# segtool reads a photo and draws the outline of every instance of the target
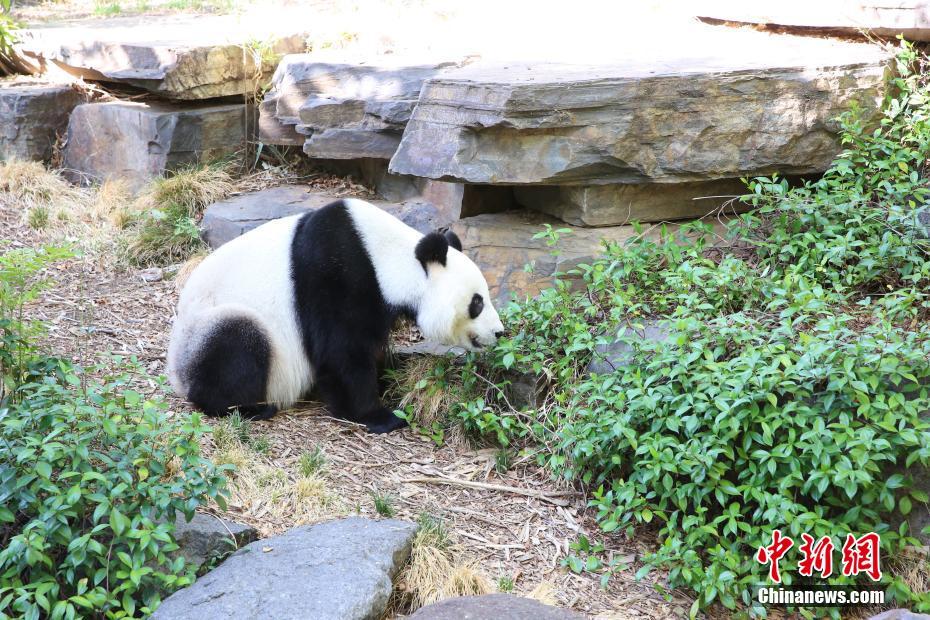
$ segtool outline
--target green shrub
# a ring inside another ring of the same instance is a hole
[[[200,456],[198,438],[207,430],[198,416],[169,416],[164,400],[144,397],[131,386],[141,372],[135,361],[111,360],[118,371],[110,375],[102,368],[82,369],[40,354],[34,341],[39,329],[22,318],[22,307],[42,288],[41,269],[64,251],[12,250],[0,255],[0,332],[4,338],[0,354],[4,389],[0,397],[0,618],[140,617],[154,610],[163,594],[191,583],[195,574],[174,551],[178,548],[172,537],[176,513],[191,517],[198,506],[214,500],[223,506],[224,483],[222,472]]]
[[[574,270],[583,290],[572,289],[564,279],[532,300],[510,304],[502,313],[514,336],[499,343],[488,358],[470,357],[464,371],[465,388],[478,395],[453,411],[468,429],[493,436],[503,445],[522,443],[556,474],[584,484],[605,533],[647,524],[658,529],[660,547],[647,557],[641,574],[657,566],[668,571],[668,585],[697,591],[692,614],[716,601],[731,609],[752,605],[751,585],[765,582],[764,569],[752,557],[774,529],[832,536],[839,549],[846,533],[880,532],[886,554],[916,543],[904,525],[891,527],[927,496],[915,487],[910,468],[930,463],[930,225],[918,219],[930,197],[926,172],[930,137],[927,73],[913,70],[921,60],[905,45],[884,115],[877,127],[867,127],[854,109],[840,117],[846,150],[821,179],[793,188],[776,177],[753,180],[746,198],[758,208],[728,225],[725,245],[701,224],[622,246],[607,245],[603,258]],[[515,371],[539,375],[546,389],[544,402],[536,410],[514,411],[506,397],[508,375]],[[628,364],[604,376],[585,372],[597,349],[618,339],[630,346]],[[930,609],[930,594],[911,592],[905,582],[885,572],[890,595],[924,610]],[[631,331],[659,321],[670,334],[665,342],[642,340]]]

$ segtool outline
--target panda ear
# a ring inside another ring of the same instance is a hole
[[[449,243],[447,239],[444,235],[437,232],[432,232],[422,237],[416,246],[415,251],[415,255],[426,271],[429,263],[434,262],[445,266]]]
[[[450,230],[445,230],[444,235],[449,245],[449,246],[459,251],[462,251],[462,244],[458,236],[454,232]]]

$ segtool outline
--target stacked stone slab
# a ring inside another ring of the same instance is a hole
[[[405,126],[416,104],[423,82],[446,71],[461,66],[461,62],[426,63],[385,57],[374,63],[325,61],[313,54],[296,54],[284,57],[274,74],[272,90],[266,95],[261,108],[261,139],[267,143],[301,145],[310,157],[321,159],[390,159],[394,154]]]
[[[789,29],[793,32],[819,34],[825,31],[853,35],[864,33],[885,37],[895,37],[900,34],[910,41],[930,41],[930,3],[925,0],[860,0],[853,2],[846,0],[820,0],[816,3],[805,0],[785,0],[775,3],[758,0],[703,0],[691,4],[690,8],[696,16],[718,21],[776,26]]]
[[[286,57],[275,74],[274,86],[262,106],[261,135],[263,142],[300,145],[312,159],[356,164],[362,176],[395,200],[431,193],[453,201],[462,220],[452,226],[466,238],[466,249],[490,275],[495,295],[532,294],[573,260],[591,260],[602,239],[621,240],[634,236],[627,223],[691,219],[742,207],[735,198],[746,192],[741,178],[774,173],[801,176],[823,173],[840,150],[836,117],[855,103],[868,121],[877,117],[891,57],[877,45],[715,27],[696,23],[687,30],[687,45],[668,45],[658,37],[654,48],[624,51],[593,65],[481,60],[430,63],[413,61],[325,62],[311,53]],[[564,237],[560,264],[549,264],[548,248],[530,238],[546,224],[590,228]],[[532,277],[522,270],[525,262],[539,262]]]
[[[279,22],[274,29],[230,16],[168,16],[164,17],[121,18],[72,26],[49,25],[25,31],[16,50],[19,56],[45,68],[99,83],[118,92],[139,93],[130,100],[83,104],[75,109],[68,127],[63,163],[75,178],[94,181],[120,177],[136,189],[149,180],[192,163],[228,157],[256,135],[257,118],[246,101],[273,72],[278,56],[305,49],[305,33],[281,31]]]
[[[449,181],[520,186],[517,197],[522,203],[580,225],[618,225],[633,219],[648,221],[693,217],[710,212],[728,199],[691,200],[740,192],[736,178],[774,172],[802,175],[823,172],[839,150],[835,117],[856,102],[868,117],[875,114],[881,101],[888,57],[874,45],[720,30],[723,39],[737,34],[734,44],[748,35],[752,45],[730,59],[699,56],[656,63],[634,60],[624,64],[584,67],[546,64],[470,65],[427,81],[390,166],[390,172]]]
[[[68,84],[52,83],[30,80],[14,80],[0,83],[0,160],[13,160],[48,161],[52,156],[55,145],[65,133],[71,111],[86,99],[82,92]]]
[[[189,103],[184,104],[159,102],[143,103],[117,101],[81,105],[74,110],[69,125],[63,163],[68,174],[100,181],[118,178],[135,190],[166,171],[176,170],[203,160],[219,159],[228,155],[241,146],[247,137],[247,127],[254,126],[254,120],[249,120],[247,107],[240,103],[219,104]]]

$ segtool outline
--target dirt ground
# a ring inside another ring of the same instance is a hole
[[[423,512],[443,520],[464,561],[471,562],[496,590],[500,582],[513,581],[513,592],[526,594],[540,587],[551,592],[553,602],[604,618],[668,618],[682,615],[692,602],[682,594],[668,601],[654,590],[652,582],[633,580],[644,544],[617,536],[608,538],[599,533],[584,499],[570,487],[557,484],[528,457],[515,457],[508,470],[500,474],[495,467],[496,449],[455,441],[441,447],[408,429],[383,436],[370,435],[358,426],[330,418],[321,403],[307,403],[252,426],[251,435],[264,443],[261,452],[249,452],[247,467],[280,477],[285,482],[299,480],[300,454],[320,448],[328,464],[321,475],[326,502],[319,502],[319,492],[301,506],[302,497],[237,489],[233,478],[233,498],[224,516],[256,526],[264,536],[280,533],[296,525],[353,513],[377,518],[374,496],[386,497],[399,518],[416,520]],[[165,373],[165,352],[177,293],[170,277],[150,282],[151,272],[119,268],[105,250],[99,255],[74,258],[53,267],[49,275],[56,282],[29,310],[33,317],[47,322],[50,349],[84,364],[95,362],[102,352],[137,357],[151,376]],[[599,575],[574,574],[560,564],[580,534],[601,542],[629,568],[617,572],[606,588],[601,588]],[[17,208],[0,200],[0,238],[13,247],[41,245],[49,240],[27,226]],[[177,415],[188,415],[190,408],[170,393],[167,397]],[[208,436],[203,443],[206,454],[217,450]]]

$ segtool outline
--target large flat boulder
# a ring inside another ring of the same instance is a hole
[[[0,81],[0,160],[17,159],[21,160],[48,161],[52,156],[54,147],[59,137],[64,137],[71,111],[86,99],[80,90],[66,84],[51,84],[16,81]]]
[[[403,129],[415,106],[424,80],[460,66],[461,62],[424,62],[412,59],[383,56],[374,61],[326,61],[318,54],[293,54],[284,57],[274,74],[272,88],[266,95],[261,109],[260,138],[268,144],[300,144],[297,135],[304,135],[304,151],[315,159],[358,159],[363,158],[390,159],[398,146]]]
[[[153,620],[223,620],[234,618],[245,620],[271,618],[278,620],[375,620],[382,617],[392,590],[392,579],[409,555],[416,524],[395,520],[376,521],[362,518],[348,518],[315,525],[295,528],[281,535],[257,541],[241,549],[192,585],[169,596],[151,616]]]
[[[201,568],[228,555],[240,547],[255,541],[258,537],[258,532],[254,527],[234,522],[211,515],[196,512],[190,522],[182,515],[177,515],[173,536],[179,547],[178,553],[183,556],[188,564]]]
[[[491,295],[501,304],[508,302],[513,294],[520,298],[532,297],[551,285],[555,274],[564,273],[582,263],[588,263],[603,255],[603,241],[622,243],[635,239],[638,235],[633,226],[617,226],[593,228],[572,228],[570,233],[561,234],[558,243],[551,248],[544,239],[533,239],[548,224],[556,229],[565,228],[565,223],[537,212],[518,210],[500,213],[484,214],[461,219],[450,227],[461,239],[464,252],[478,265],[488,282]],[[644,234],[650,237],[658,236],[658,228],[648,229]],[[523,268],[528,264],[534,266],[530,272]]]
[[[314,211],[340,198],[326,192],[316,191],[306,186],[286,185],[242,194],[214,203],[206,208],[201,225],[202,234],[206,242],[214,249],[254,228],[274,219]],[[417,200],[396,202],[374,199],[367,200],[403,221],[424,234],[449,225],[459,217],[457,213],[446,212],[428,202]]]
[[[279,55],[304,51],[306,47],[306,33],[298,28],[298,22],[244,19],[233,16],[153,16],[75,22],[70,24],[50,24],[25,30],[16,49],[19,54],[31,61],[54,66],[84,79],[127,84],[170,99],[192,100],[241,95],[254,92],[273,73]]]
[[[701,0],[690,5],[689,9],[697,16],[727,22],[777,26],[801,33],[808,32],[819,33],[825,31],[850,35],[865,33],[886,37],[894,37],[900,34],[911,41],[930,41],[930,4],[925,0],[821,0],[815,2],[804,0],[785,0],[776,3],[757,0]]]
[[[634,221],[649,222],[698,218],[715,212],[725,206],[735,208],[740,207],[736,198],[746,193],[745,185],[737,179],[723,179],[715,181],[675,183],[545,186],[519,186],[514,189],[515,198],[520,205],[552,215],[567,223],[580,226],[609,226],[627,224]]]
[[[533,599],[507,594],[498,594],[456,597],[425,606],[410,616],[411,620],[581,620],[587,617],[579,613],[566,609],[544,604]]]
[[[542,185],[693,182],[771,173],[806,174],[824,171],[840,149],[834,118],[856,101],[868,119],[878,112],[884,89],[890,54],[875,45],[697,25],[686,32],[687,40],[668,45],[661,36],[648,48],[629,48],[626,58],[595,65],[518,62],[479,62],[427,79],[390,166],[391,172],[444,180],[488,184]]]
[[[254,116],[245,104],[186,104],[117,102],[83,104],[74,109],[68,126],[67,141],[63,156],[64,167],[78,176],[99,180],[121,178],[135,190],[152,179],[183,166],[227,156],[239,150],[249,136],[248,130],[255,125],[248,119]]]

